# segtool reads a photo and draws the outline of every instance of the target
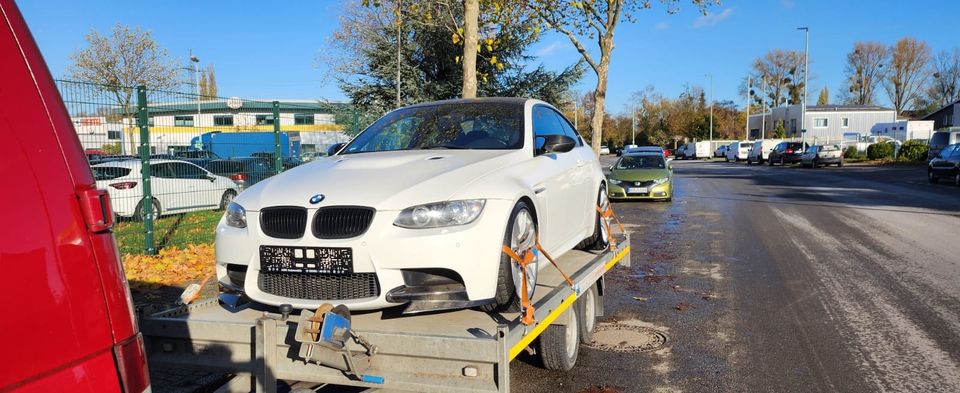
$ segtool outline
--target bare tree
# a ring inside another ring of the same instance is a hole
[[[875,103],[875,89],[884,78],[884,65],[888,60],[888,50],[886,46],[877,42],[856,42],[852,51],[848,53],[844,70],[847,81],[846,91],[841,90],[839,97],[842,101],[849,104],[870,105]]]
[[[525,4],[545,25],[567,36],[571,42],[597,76],[597,82],[594,91],[594,111],[591,121],[592,136],[591,141],[594,152],[598,154],[602,141],[602,131],[605,115],[604,111],[610,61],[614,45],[614,32],[622,17],[630,22],[635,21],[635,12],[652,7],[653,0],[558,1],[554,0],[528,0]],[[596,41],[599,49],[599,60],[583,45],[583,38]],[[691,0],[701,12],[706,13],[707,5],[718,4],[719,0]],[[668,12],[672,14],[678,11],[675,5],[680,0],[661,0],[660,2],[668,5]]]
[[[133,98],[136,93],[136,86],[144,85],[152,89],[173,89],[178,83],[178,63],[168,57],[167,51],[155,42],[150,32],[117,24],[112,29],[107,37],[93,30],[86,37],[89,46],[74,52],[71,56],[73,63],[67,70],[68,78],[93,84],[113,98],[125,118],[132,119],[136,112],[133,106]],[[130,143],[131,150],[136,149],[131,134],[127,139]]]
[[[804,56],[802,52],[774,49],[765,53],[763,57],[755,59],[752,66],[752,70],[748,76],[753,80],[752,87],[755,104],[759,107],[763,104],[771,108],[789,104],[799,104],[803,89],[803,80],[799,76],[804,64]],[[747,94],[745,81],[741,87],[741,94]]]
[[[909,37],[905,37],[897,42],[891,49],[890,67],[887,72],[885,87],[888,96],[897,114],[911,107],[921,96],[921,92],[930,73],[928,66],[930,59],[930,50],[926,43]]]
[[[947,105],[960,99],[960,49],[955,48],[952,52],[944,51],[939,52],[932,61],[932,73],[933,79],[928,90],[929,99],[940,106]]]

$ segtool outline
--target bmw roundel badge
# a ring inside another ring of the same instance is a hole
[[[316,194],[309,199],[310,204],[317,204],[321,202],[326,198],[323,194]]]

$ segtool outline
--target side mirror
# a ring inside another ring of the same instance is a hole
[[[608,169],[608,171],[613,171],[614,167],[615,166],[610,165],[612,166],[610,166],[606,169]]]
[[[576,145],[576,141],[568,136],[562,135],[544,135],[544,143],[539,154],[554,153],[563,153],[571,151]]]
[[[216,179],[217,178],[211,175],[207,175],[206,177],[210,182],[214,182]]]
[[[330,146],[327,150],[327,156],[331,156],[334,155],[340,151],[346,144],[347,143],[340,142],[342,143],[337,143]]]

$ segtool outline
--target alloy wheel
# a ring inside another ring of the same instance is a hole
[[[526,209],[519,211],[514,221],[511,234],[510,247],[516,254],[521,256],[527,252],[532,252],[536,242],[536,228],[531,215]],[[525,267],[527,278],[527,298],[532,300],[537,280],[539,256],[535,256],[533,262]],[[522,283],[523,277],[518,263],[511,263],[512,278],[517,296],[522,298]]]

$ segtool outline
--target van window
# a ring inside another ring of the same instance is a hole
[[[929,144],[931,146],[946,146],[949,142],[949,137],[950,133],[946,132],[935,132],[931,138]]]

